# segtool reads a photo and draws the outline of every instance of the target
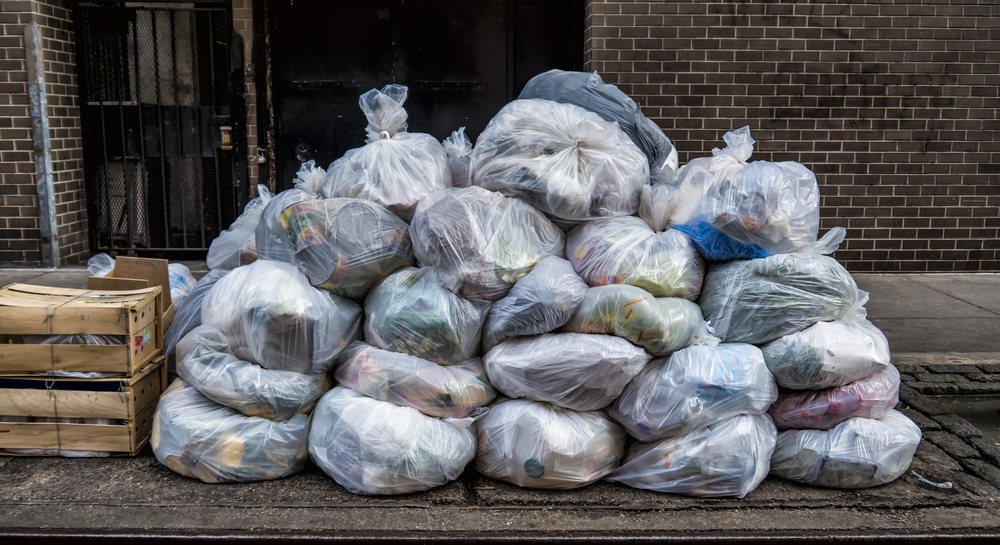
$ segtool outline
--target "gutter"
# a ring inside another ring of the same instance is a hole
[[[39,215],[40,241],[43,267],[56,268],[59,264],[59,239],[56,215],[54,183],[52,173],[51,147],[43,60],[41,52],[42,41],[38,25],[31,23],[25,27],[25,41],[30,109],[33,131],[33,154]]]

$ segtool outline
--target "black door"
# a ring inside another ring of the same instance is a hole
[[[235,219],[247,195],[244,140],[245,106],[242,91],[242,45],[232,29],[229,3],[166,4],[126,2],[77,3],[77,44],[86,185],[92,250],[154,255],[203,250]]]
[[[366,120],[357,103],[360,93],[392,83],[406,84],[410,91],[406,104],[409,131],[430,133],[441,140],[462,125],[473,141],[495,113],[506,103],[514,99],[531,76],[552,68],[577,69],[582,68],[583,0],[270,0],[271,64],[277,137],[276,164],[279,187],[289,187],[301,160],[313,158],[324,168],[349,149],[364,145]]]

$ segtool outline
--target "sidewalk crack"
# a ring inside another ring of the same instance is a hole
[[[1000,314],[994,311],[976,304],[970,301],[964,299],[955,295],[945,292],[934,287],[930,285],[925,284],[916,280],[912,278],[908,278],[908,280],[939,293],[958,300],[990,313],[997,316],[1000,316]]]

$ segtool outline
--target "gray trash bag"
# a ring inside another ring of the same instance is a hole
[[[172,470],[187,477],[199,479],[207,483],[244,482],[271,480],[294,474],[304,468],[308,459],[307,444],[311,418],[301,413],[281,422],[244,415],[236,410],[217,404],[180,379],[176,379],[161,396],[154,414],[150,444],[158,461]]]
[[[519,95],[520,99],[538,98],[578,106],[596,114],[606,121],[617,122],[620,128],[645,155],[649,164],[650,175],[653,180],[670,180],[677,175],[678,155],[670,140],[654,122],[646,117],[634,101],[614,85],[605,83],[597,73],[576,72],[554,69],[532,77]]]
[[[457,479],[475,455],[475,438],[466,421],[458,425],[426,415],[412,408],[372,399],[348,388],[336,387],[321,398],[314,413],[312,428],[309,435],[309,453],[313,461],[340,485],[355,494],[403,494],[427,490]]]
[[[422,265],[435,266],[444,286],[463,297],[493,301],[502,298],[516,281],[528,273],[537,262],[550,255],[564,257],[565,235],[540,212],[524,202],[475,186],[466,188],[451,188],[429,195],[420,202],[410,227],[416,257]]]
[[[758,348],[745,344],[719,344],[714,346],[698,345],[679,350],[669,358],[653,360],[629,383],[620,396],[608,409],[608,413],[628,430],[632,436],[641,441],[648,442],[684,434],[693,429],[709,425],[739,414],[764,414],[777,398],[778,390]]]
[[[616,335],[644,348],[653,356],[663,357],[689,345],[705,325],[699,306],[689,300],[680,298],[656,298],[643,289],[627,285],[608,285],[588,289],[582,304],[572,319],[564,326],[563,331],[580,333]]]
[[[857,313],[863,301],[855,282],[848,271],[833,258],[812,254],[782,254],[751,260],[737,260],[713,265],[708,272],[699,303],[705,318],[712,324],[716,335],[724,342],[742,342],[761,345],[807,328],[818,322],[840,319]]]
[[[472,415],[478,408],[486,405],[496,397],[496,392],[490,384],[479,358],[474,358],[458,364],[445,367],[415,356],[379,349],[358,341],[353,343],[341,356],[341,362],[334,375],[339,384],[377,400],[389,402],[414,408],[429,416],[460,419]]]
[[[305,275],[292,264],[262,260],[249,265],[235,269],[218,282],[205,298],[202,305],[202,323],[220,330],[229,341],[232,352],[239,359],[257,364],[267,369],[290,371],[312,375],[327,372],[347,345],[359,338],[362,309],[355,303],[310,286]]]
[[[221,332],[211,326],[198,326],[178,343],[176,369],[181,378],[211,400],[247,415],[278,421],[286,420],[297,414],[307,414],[323,394],[330,389],[331,385],[325,373],[310,375],[287,371],[267,370],[258,365],[241,360],[233,355],[228,342]]]
[[[262,184],[257,184],[258,196],[248,202],[240,216],[210,244],[206,260],[207,265],[211,270],[221,269],[230,270],[240,266],[247,265],[257,260],[256,238],[255,233],[257,224],[265,207],[274,195]]]
[[[573,333],[561,333],[527,337],[510,338],[492,348],[484,357],[484,365],[491,384],[506,396],[548,402],[570,410],[589,411],[607,407],[650,360],[650,356],[642,349],[621,338],[607,335],[588,335]]]
[[[642,187],[648,184],[649,176],[648,164],[643,154],[614,123],[605,121],[595,114],[573,105],[535,99],[513,101],[502,108],[479,136],[472,155],[471,172],[473,184],[512,197],[519,197],[559,222],[571,224],[602,217],[628,216],[636,212]]]
[[[675,230],[654,233],[645,222],[635,216],[591,221],[581,225],[567,235],[566,254],[576,271],[591,286],[618,284],[628,284],[644,289],[656,297],[680,297],[696,300],[701,290],[705,263],[687,236]]]
[[[388,277],[370,291],[364,303],[366,313],[364,327],[366,341],[383,349],[406,353],[443,365],[457,364],[479,355],[482,326],[490,307],[489,302],[462,298],[442,287],[437,271],[432,267],[406,268]]]
[[[452,182],[452,186],[457,188],[468,187],[471,185],[471,178],[470,174],[471,164],[471,154],[473,150],[473,145],[470,139],[465,133],[465,127],[461,127],[452,133],[449,137],[442,141],[442,145],[447,155],[449,168],[451,173]]]
[[[505,297],[492,305],[483,328],[483,350],[487,351],[509,337],[535,335],[554,331],[568,322],[583,302],[588,286],[575,272],[568,261],[560,257],[551,256],[543,259],[525,276],[518,280]]]
[[[202,305],[205,298],[214,285],[231,271],[223,269],[213,269],[199,280],[189,295],[176,310],[174,320],[171,326],[167,331],[164,340],[164,349],[163,354],[168,357],[172,354],[177,343],[192,330],[201,325]]]
[[[412,219],[414,210],[422,197],[452,185],[448,159],[442,144],[429,134],[407,132],[407,113],[403,107],[408,91],[407,86],[390,84],[381,90],[373,89],[361,95],[358,102],[368,121],[366,145],[351,150],[330,165],[323,193],[327,197],[348,197],[369,200],[377,203],[408,222]]]
[[[477,448],[474,467],[485,476],[529,488],[560,489],[578,488],[598,480],[617,468],[624,452],[626,436],[623,430],[602,411],[578,412],[565,409],[543,402],[502,398],[489,407],[489,411],[474,423],[477,435]]]
[[[859,312],[842,320],[819,322],[801,331],[784,336],[761,347],[767,364],[779,386],[792,389],[822,389],[843,386],[885,369],[890,365],[890,353],[888,341],[879,329],[864,318],[864,307],[856,306]],[[861,292],[861,305],[867,300],[867,293]]]
[[[881,418],[896,406],[899,400],[900,374],[890,363],[886,368],[871,375],[844,386],[822,390],[782,391],[769,410],[771,416],[778,429],[829,429],[849,418],[855,417],[872,418]]]
[[[892,482],[903,474],[909,467],[922,436],[920,429],[903,414],[894,410],[879,419],[851,418],[828,430],[790,430],[779,432],[776,447],[771,460],[771,475],[798,482],[832,488],[853,489],[872,487]]]
[[[630,449],[621,466],[604,479],[641,489],[703,497],[731,497],[742,498],[755,489],[767,476],[777,437],[777,430],[767,415],[738,415],[656,443],[636,443]]]

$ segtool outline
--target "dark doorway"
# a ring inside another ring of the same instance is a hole
[[[174,3],[79,2],[76,6],[76,32],[86,183],[92,251],[113,251],[143,255],[204,251],[215,237],[235,219],[247,197],[246,156],[241,41],[232,31],[230,3],[226,2]]]
[[[350,149],[364,145],[366,120],[357,102],[361,93],[393,82],[410,86],[406,106],[410,131],[430,133],[441,140],[462,125],[473,142],[499,108],[516,97],[531,76],[553,68],[582,70],[583,54],[583,0],[269,0],[270,46],[277,144],[275,165],[279,188],[289,187],[302,159],[315,159],[323,168]]]

